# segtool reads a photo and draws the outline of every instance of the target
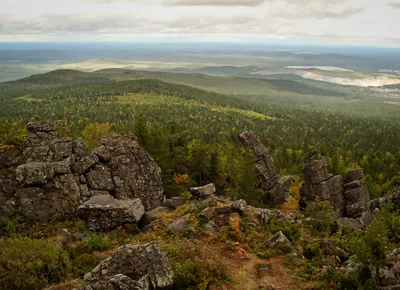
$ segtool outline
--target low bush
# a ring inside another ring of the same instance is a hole
[[[66,251],[45,240],[35,240],[27,238],[9,238],[0,240],[0,289],[17,289],[28,290],[42,289],[47,285],[51,283],[57,283],[69,277],[72,268],[69,256]]]
[[[103,251],[108,249],[109,245],[108,239],[98,234],[93,234],[87,238],[84,243],[84,246],[90,251]]]

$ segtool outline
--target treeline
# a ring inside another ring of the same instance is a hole
[[[23,85],[19,87],[10,83],[0,85],[0,115],[4,125],[14,122],[25,123],[32,120],[51,119],[66,119],[72,136],[80,136],[88,123],[108,124],[111,131],[120,134],[136,134],[161,167],[167,195],[184,194],[188,186],[215,182],[221,192],[236,197],[244,197],[257,203],[264,198],[258,188],[259,182],[249,154],[238,141],[237,135],[244,130],[253,130],[273,154],[281,173],[298,175],[300,179],[302,173],[301,162],[305,155],[315,148],[328,157],[331,172],[341,174],[349,167],[361,166],[367,174],[367,181],[373,198],[377,197],[400,185],[400,120],[395,118],[389,121],[384,118],[368,117],[357,117],[353,115],[306,109],[296,109],[247,101],[186,86],[171,84],[154,80],[95,83],[71,85]],[[0,126],[0,133],[3,143],[11,143],[13,126]]]

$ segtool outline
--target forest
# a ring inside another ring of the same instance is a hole
[[[347,168],[363,167],[372,199],[382,196],[400,185],[400,118],[384,111],[380,114],[368,114],[370,109],[376,109],[373,104],[364,103],[354,111],[322,108],[317,105],[297,107],[284,104],[272,104],[255,97],[250,98],[244,95],[233,95],[217,93],[188,86],[151,79],[118,81],[107,78],[74,71],[64,71],[61,78],[58,71],[36,76],[18,81],[0,84],[0,145],[17,147],[24,142],[23,134],[26,123],[35,120],[66,120],[71,136],[82,136],[88,143],[92,135],[117,134],[135,134],[162,169],[164,186],[167,196],[185,195],[187,187],[213,182],[217,185],[219,193],[234,198],[243,198],[254,204],[262,203],[264,198],[259,188],[259,182],[249,153],[239,142],[237,135],[246,130],[254,131],[273,155],[281,174],[293,174],[299,184],[302,179],[302,159],[313,150],[317,150],[328,158],[330,170],[333,174],[343,174]]]

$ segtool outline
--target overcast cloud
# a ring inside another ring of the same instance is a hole
[[[281,39],[338,43],[388,45],[400,46],[400,0],[118,0],[35,0],[0,0],[0,41],[12,41],[91,40],[172,40],[249,41],[270,41],[274,39]]]

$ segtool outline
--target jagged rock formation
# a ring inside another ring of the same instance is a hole
[[[239,139],[245,147],[249,147],[252,153],[255,158],[255,166],[259,172],[263,190],[267,191],[267,201],[271,206],[276,207],[284,203],[289,195],[289,190],[290,186],[293,181],[293,177],[288,176],[278,179],[278,172],[272,156],[268,152],[265,147],[258,138],[253,132],[244,132],[239,135]]]
[[[346,206],[346,216],[353,218],[358,218],[362,216],[365,212],[369,210],[369,203],[370,201],[368,189],[366,185],[363,185],[363,181],[364,175],[362,168],[348,171],[346,175],[344,187],[344,195]]]
[[[327,159],[314,151],[303,160],[304,181],[301,190],[301,197],[300,204],[303,208],[309,203],[313,202],[318,196],[320,201],[329,201],[333,207],[336,213],[340,217],[345,216],[345,202],[343,194],[343,178],[340,176],[333,176],[328,171]]]
[[[102,262],[89,273],[85,275],[85,280],[89,281],[90,284],[81,290],[135,289],[143,290],[148,289],[169,289],[173,283],[173,272],[166,256],[160,247],[156,244],[146,244],[133,246],[129,244],[122,246],[110,257]]]
[[[210,196],[216,192],[216,189],[214,184],[212,183],[209,184],[204,186],[198,187],[194,187],[190,188],[190,190],[191,194],[198,198],[206,198]]]
[[[28,143],[27,147],[23,149],[22,154],[13,155],[6,152],[0,153],[0,200],[1,204],[0,213],[0,221],[6,221],[12,216],[18,214],[24,223],[37,222],[45,223],[63,220],[76,217],[78,207],[93,229],[113,227],[124,222],[131,222],[139,220],[143,214],[144,210],[151,210],[161,205],[164,199],[161,178],[161,170],[149,155],[139,144],[136,136],[125,136],[104,138],[96,148],[89,150],[85,147],[82,140],[58,136],[63,129],[63,122],[54,123],[46,121],[42,121],[29,124],[27,137]],[[111,217],[116,219],[111,222]]]

